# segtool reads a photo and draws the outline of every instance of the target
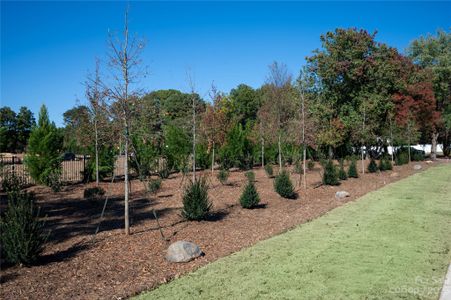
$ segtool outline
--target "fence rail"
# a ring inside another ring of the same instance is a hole
[[[28,185],[32,185],[36,183],[31,177],[21,157],[12,156],[8,157],[0,157],[0,181],[2,181],[4,177],[10,174],[13,174],[20,178],[24,183]],[[78,156],[75,160],[65,161],[61,163],[62,166],[60,180],[68,183],[81,182],[83,179],[83,174],[86,168],[88,160],[87,156]]]

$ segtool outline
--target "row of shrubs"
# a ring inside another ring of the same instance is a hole
[[[36,206],[34,194],[23,191],[23,185],[18,177],[11,176],[3,180],[2,187],[7,194],[8,204],[5,214],[1,217],[0,227],[2,234],[0,239],[2,255],[10,262],[16,264],[31,264],[36,260],[48,236],[44,231],[44,222],[40,220],[39,210]],[[211,209],[212,205],[208,197],[208,184],[205,177],[199,177],[186,186],[183,195],[183,205],[182,216],[188,220],[202,220],[207,218]],[[338,185],[340,180],[345,180],[349,177],[358,178],[356,159],[352,159],[347,172],[344,168],[344,163],[342,159],[338,167],[330,160],[320,162],[324,169],[323,176],[323,183],[327,185]],[[298,196],[295,191],[288,172],[284,169],[274,178],[272,166],[268,164],[264,168],[267,176],[274,179],[274,189],[281,196],[288,199],[294,199]],[[255,175],[253,171],[246,172],[247,183],[239,199],[239,203],[243,208],[250,209],[258,206],[260,202],[260,197],[255,185]],[[384,156],[377,164],[372,158],[367,168],[370,173],[381,171],[392,170],[392,162]],[[105,190],[100,187],[93,187],[84,190],[84,199],[96,201],[103,198]],[[161,178],[148,180],[148,191],[155,194],[161,187]],[[223,169],[218,172],[217,178],[222,184],[226,184],[229,176],[229,171]],[[315,163],[309,160],[308,169],[312,170]],[[302,168],[298,167],[297,173]]]
[[[189,220],[201,220],[206,218],[211,208],[211,204],[208,199],[208,187],[205,178],[201,177],[186,187],[183,198],[183,208],[182,215]],[[355,159],[352,159],[346,172],[344,168],[344,162],[342,159],[338,168],[334,164],[332,160],[322,161],[323,169],[323,184],[330,185],[338,185],[341,180],[346,180],[349,178],[358,178],[357,164]],[[254,208],[259,204],[260,198],[255,186],[255,173],[251,171],[246,172],[247,183],[240,197],[239,202],[243,208]],[[288,199],[295,199],[297,195],[290,179],[289,173],[284,169],[274,178],[274,190],[281,196]],[[371,173],[378,171],[392,170],[392,166],[391,161],[386,158],[382,158],[378,166],[372,158],[367,170]],[[228,183],[229,171],[225,169],[220,169],[217,175],[218,181],[224,185]],[[273,178],[273,169],[271,165],[267,164],[264,169],[268,177]],[[308,167],[311,171],[314,167],[314,162],[309,161]],[[295,167],[295,172],[299,173]],[[302,168],[298,167],[299,171]]]
[[[344,168],[344,162],[345,161],[341,160],[339,166],[334,165],[332,160],[329,160],[322,163],[324,168],[323,177],[323,184],[328,185],[338,185],[340,182],[340,180],[346,180],[349,178],[358,178],[357,164],[355,159],[351,159],[351,161],[347,171]],[[393,168],[391,161],[385,157],[380,158],[379,165],[378,165],[375,160],[371,158],[370,162],[367,169],[369,173],[374,173],[378,171],[383,171],[392,170]]]

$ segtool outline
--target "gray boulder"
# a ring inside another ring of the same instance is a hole
[[[167,250],[166,259],[171,262],[188,262],[204,254],[196,244],[190,242],[184,241],[177,241],[169,246]]]
[[[346,191],[337,191],[335,195],[335,198],[340,199],[342,199],[350,196],[350,194]]]
[[[414,165],[413,169],[414,167],[414,170],[418,170],[422,169],[422,166],[418,164]]]

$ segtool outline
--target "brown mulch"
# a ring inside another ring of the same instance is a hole
[[[412,165],[395,166],[393,171],[371,174],[360,174],[360,178],[347,180],[337,187],[319,186],[321,177],[319,166],[307,175],[307,190],[299,189],[299,198],[295,200],[283,199],[274,192],[272,179],[267,178],[262,168],[255,169],[256,185],[263,204],[260,208],[250,210],[242,209],[237,202],[246,180],[243,172],[231,172],[229,180],[230,185],[222,186],[215,177],[211,178],[209,196],[213,203],[213,213],[209,220],[198,222],[187,222],[180,217],[181,205],[181,175],[175,174],[163,182],[162,189],[150,199],[144,197],[142,184],[135,179],[132,183],[131,219],[132,235],[126,236],[123,232],[123,199],[120,195],[123,191],[123,182],[114,183],[111,187],[112,198],[107,207],[105,220],[101,224],[99,233],[93,239],[103,202],[97,203],[83,199],[83,191],[86,185],[74,185],[65,187],[61,193],[53,193],[46,187],[35,187],[29,188],[37,194],[43,213],[47,215],[47,225],[51,230],[49,241],[38,264],[31,267],[14,267],[2,266],[0,299],[114,299],[128,297],[157,286],[206,264],[320,216],[334,208],[390,183],[415,173]],[[178,240],[189,240],[199,245],[206,255],[188,263],[176,264],[167,262],[164,257],[168,244]],[[337,190],[346,190],[352,195],[348,198],[338,201],[334,196]],[[162,240],[152,209],[156,211],[165,236],[169,241]],[[292,174],[292,179],[296,184],[300,175]],[[422,162],[423,170],[429,167],[428,163]],[[105,182],[101,186],[108,190],[109,183]],[[389,175],[394,172],[398,173],[397,178]]]

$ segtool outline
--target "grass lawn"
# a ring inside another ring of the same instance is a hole
[[[432,168],[368,194],[357,201],[344,205],[313,221],[302,225],[288,232],[261,242],[251,247],[210,264],[190,274],[149,292],[140,295],[138,299],[412,299],[437,299],[451,255],[451,165],[447,164]]]

